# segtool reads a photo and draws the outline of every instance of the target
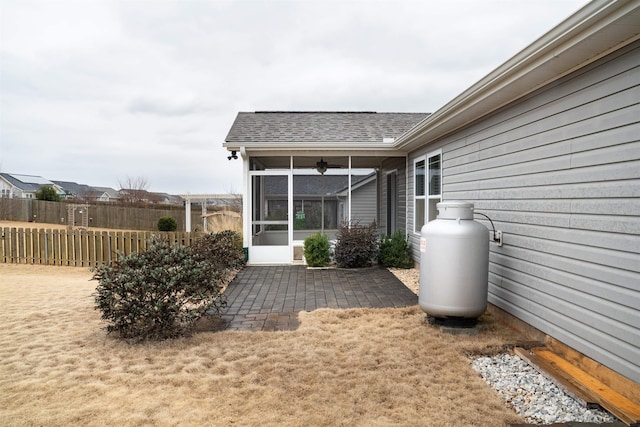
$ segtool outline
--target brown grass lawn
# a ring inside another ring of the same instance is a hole
[[[425,324],[420,308],[390,309],[319,310],[300,314],[301,326],[294,332],[201,332],[189,338],[159,343],[131,345],[106,335],[91,296],[96,285],[87,269],[60,267],[0,264],[0,425],[93,425],[332,426],[498,426],[522,420],[504,406],[500,399],[470,366],[470,354],[492,353],[520,338],[488,317],[482,319],[486,328],[477,336],[451,336]]]

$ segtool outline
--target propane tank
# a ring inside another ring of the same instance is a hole
[[[474,208],[472,203],[461,201],[446,201],[436,204],[439,214],[437,219],[426,224],[421,228],[419,305],[427,315],[436,318],[460,318],[475,319],[485,312],[487,305],[489,248],[489,230],[482,224],[473,220]]]

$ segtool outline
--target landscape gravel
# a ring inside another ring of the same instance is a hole
[[[569,422],[602,423],[612,423],[617,419],[607,412],[599,409],[589,409],[583,406],[578,402],[520,358],[509,354],[502,354],[492,357],[482,357],[472,360],[472,367],[479,372],[485,381],[494,388],[505,401],[510,406],[530,424],[545,424]]]

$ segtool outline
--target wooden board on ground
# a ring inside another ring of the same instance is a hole
[[[640,406],[619,393],[554,352],[544,347],[528,349],[515,348],[515,353],[544,374],[548,376],[561,387],[566,390],[580,401],[589,406],[597,404],[607,410],[629,426],[640,426]]]

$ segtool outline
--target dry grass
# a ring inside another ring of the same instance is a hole
[[[220,232],[226,230],[231,230],[242,234],[242,215],[238,212],[225,210],[207,214],[207,232]]]
[[[483,319],[486,327],[478,336],[451,336],[425,324],[419,308],[394,309],[322,310],[300,314],[301,326],[296,332],[237,332],[199,333],[190,338],[154,344],[129,345],[106,335],[91,297],[96,282],[89,281],[91,274],[86,269],[0,264],[0,425],[145,425],[376,426],[399,425],[443,426],[499,426],[508,421],[521,421],[471,368],[467,355],[504,347],[519,338],[500,327],[490,318]]]

